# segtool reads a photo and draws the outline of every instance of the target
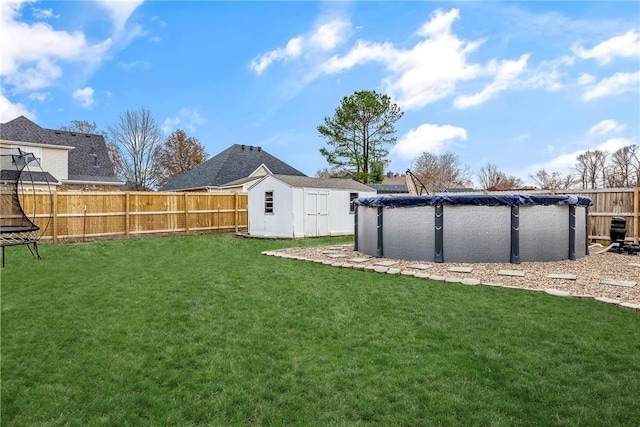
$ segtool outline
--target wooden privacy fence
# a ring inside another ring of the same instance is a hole
[[[176,233],[248,231],[247,194],[237,193],[198,193],[192,192],[176,193],[154,192],[54,192],[51,206],[49,193],[36,192],[36,196],[27,193],[21,197],[23,208],[30,219],[35,215],[37,225],[44,229],[43,238],[49,240],[68,239],[72,240],[118,236],[126,237],[154,233]],[[588,197],[594,201],[594,206],[589,209],[589,239],[608,241],[611,218],[618,216],[627,219],[626,241],[638,244],[640,235],[640,201],[639,188],[625,188],[586,190],[565,190],[556,194],[570,194]],[[535,191],[536,195],[550,192]]]
[[[594,206],[589,209],[589,239],[594,240],[610,240],[610,230],[611,218],[616,217],[622,217],[626,219],[626,241],[638,244],[640,235],[640,202],[639,187],[633,188],[619,188],[584,190],[575,190],[563,191],[562,194],[570,194],[588,197],[593,200]]]
[[[564,190],[555,192],[543,191],[531,191],[526,193],[531,194],[567,194],[588,197],[593,200],[595,205],[589,208],[589,239],[595,241],[610,241],[610,230],[611,218],[616,217],[622,217],[626,219],[626,241],[638,244],[640,235],[640,226],[639,222],[640,214],[640,206],[639,187],[635,188],[615,188],[583,190]]]
[[[126,237],[157,233],[233,232],[247,230],[247,195],[238,193],[154,192],[56,192],[50,193],[44,192],[29,193],[21,196],[21,202],[26,215],[32,218],[35,213],[36,222],[44,231],[41,238],[56,242],[60,239],[67,240],[76,240],[88,238],[104,238],[120,236]]]

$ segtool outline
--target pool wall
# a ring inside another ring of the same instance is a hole
[[[588,207],[594,205],[590,198],[570,196],[527,196],[519,195],[499,196],[475,195],[471,196],[440,196],[376,197],[356,200],[355,223],[355,250],[372,256],[398,259],[440,262],[485,262],[516,263],[534,261],[574,260],[588,254]]]

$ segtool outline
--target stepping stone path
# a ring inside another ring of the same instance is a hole
[[[374,263],[375,266],[388,267],[398,264],[398,262],[394,261],[382,261]]]
[[[634,287],[636,284],[636,282],[630,281],[626,281],[610,279],[601,279],[599,284],[615,286],[628,287]]]
[[[409,268],[421,270],[425,270],[433,267],[431,265],[423,264],[413,264],[408,266],[408,268]]]
[[[498,275],[504,276],[519,277],[523,277],[525,276],[525,272],[520,270],[499,270]]]
[[[574,274],[550,274],[545,277],[552,279],[575,280],[577,280],[577,276]]]
[[[470,273],[475,269],[472,267],[452,267],[447,270],[447,271],[451,272],[462,273]]]

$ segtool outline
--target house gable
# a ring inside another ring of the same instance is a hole
[[[171,180],[159,190],[164,191],[171,191],[214,187],[218,187],[249,176],[260,171],[262,167],[274,174],[283,174],[305,176],[303,173],[266,152],[260,147],[235,144],[190,171],[176,177]]]
[[[22,115],[15,119],[0,125],[0,135],[3,145],[17,146],[23,143],[27,145],[42,147],[42,167],[47,169],[65,185],[75,188],[79,187],[84,188],[88,186],[95,187],[119,187],[123,184],[116,176],[110,160],[105,140],[102,135],[81,133],[42,128]]]

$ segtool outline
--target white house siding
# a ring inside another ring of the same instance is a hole
[[[42,148],[42,161],[41,161],[43,170],[48,172],[59,180],[68,180],[68,150],[64,149],[48,148]]]

